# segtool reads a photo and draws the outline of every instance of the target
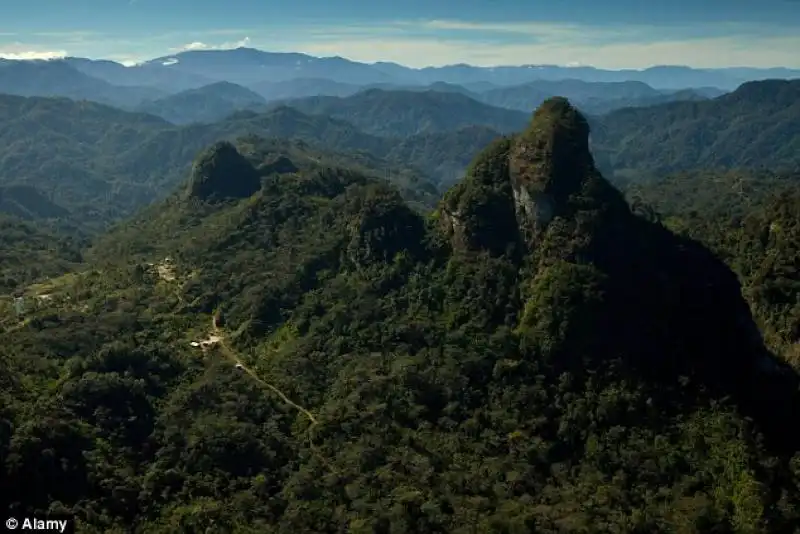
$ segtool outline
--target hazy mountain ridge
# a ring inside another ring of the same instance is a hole
[[[800,121],[800,80],[767,80],[744,84],[734,92],[710,100],[694,102],[675,102],[649,107],[618,110],[596,119],[592,139],[595,152],[615,174],[630,178],[645,178],[688,169],[706,168],[763,167],[774,169],[800,169],[800,130],[796,129]]]
[[[779,77],[800,78],[800,71],[788,69],[693,69],[686,67],[658,66],[642,70],[608,71],[587,67],[530,66],[476,67],[464,65],[415,69],[387,63],[366,64],[339,58],[319,58],[297,53],[273,53],[243,48],[233,50],[191,51],[155,59],[128,67],[112,61],[70,57],[60,60],[29,62],[5,61],[5,66],[20,63],[67,67],[74,72],[63,76],[87,75],[96,83],[100,81],[127,88],[120,91],[130,93],[124,102],[117,96],[117,103],[130,107],[143,91],[171,94],[223,81],[249,86],[266,97],[279,99],[291,96],[290,91],[299,89],[298,97],[328,94],[334,96],[349,96],[349,86],[399,88],[445,84],[465,87],[466,91],[483,92],[504,87],[569,80],[604,84],[637,82],[647,84],[659,91],[713,87],[730,91],[746,81]],[[37,88],[37,92],[25,94],[44,96],[44,88]],[[58,96],[72,96],[60,92]]]
[[[614,71],[585,67],[565,67],[542,65],[483,67],[460,65],[414,69],[395,64],[380,63],[366,64],[340,58],[320,58],[298,53],[274,53],[244,48],[227,51],[189,51],[148,61],[143,67],[168,65],[171,70],[194,75],[217,77],[236,83],[245,84],[264,80],[283,81],[295,78],[327,78],[338,82],[359,84],[390,83],[423,85],[439,82],[463,85],[480,81],[504,85],[516,85],[538,80],[581,79],[585,81],[602,82],[640,81],[659,89],[675,89],[710,86],[730,90],[747,81],[773,77],[800,77],[800,71],[788,69],[696,69],[679,66],[657,66],[641,70],[629,69]]]
[[[714,89],[714,85],[729,90],[750,79],[779,74],[791,77],[798,74],[790,70],[759,69],[719,70],[699,70],[680,67],[655,67],[641,71],[610,71],[581,67],[530,66],[485,68],[460,65],[437,68],[415,69],[381,63],[371,65],[338,58],[319,58],[297,53],[272,53],[243,48],[232,50],[192,51],[156,59],[128,67],[110,61],[79,58],[45,61],[6,61],[7,81],[0,76],[0,92],[30,96],[59,96],[96,101],[125,109],[152,112],[175,123],[210,122],[236,111],[257,108],[261,102],[252,95],[246,99],[220,98],[213,88],[226,83],[247,87],[268,101],[325,96],[348,97],[375,89],[391,91],[460,93],[484,104],[527,112],[551,96],[566,96],[588,114],[600,114],[627,107],[640,107],[676,100],[696,100],[718,95],[724,89]]]
[[[159,97],[164,93],[160,90],[146,85],[117,86],[106,81],[83,73],[62,61],[35,62],[31,61],[9,61],[0,65],[0,93],[23,96],[66,97],[77,100],[89,100],[125,108],[133,106],[145,100]]]
[[[406,137],[418,134],[452,131],[475,125],[487,126],[503,133],[519,130],[528,121],[528,114],[491,106],[456,92],[421,91],[388,91],[380,89],[370,89],[345,98],[333,97],[312,97],[290,100],[283,103],[307,114],[329,116],[347,121],[366,132],[376,135],[396,137]]]
[[[136,111],[157,115],[175,124],[187,124],[197,122],[209,123],[219,121],[236,112],[243,110],[264,108],[267,102],[263,97],[253,91],[242,86],[226,82],[218,82],[200,88],[187,90],[156,100],[147,102],[137,106]]]
[[[62,60],[80,72],[118,86],[133,86],[144,85],[157,88],[165,93],[173,93],[204,86],[220,80],[215,77],[207,77],[172,71],[161,65],[138,65],[130,67],[108,60],[96,60],[84,58],[69,57]]]
[[[480,93],[480,100],[499,107],[526,110],[534,109],[548,98],[555,96],[564,96],[586,113],[599,114],[613,109],[632,106],[642,106],[677,99],[704,98],[688,89],[684,92],[667,92],[657,90],[642,82],[635,81],[615,82],[588,82],[577,79],[554,80],[539,80],[516,86],[493,89]]]

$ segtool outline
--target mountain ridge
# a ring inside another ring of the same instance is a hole
[[[592,138],[595,150],[603,158],[608,158],[608,165],[624,175],[645,177],[702,167],[761,167],[793,169],[800,168],[800,135],[795,126],[800,118],[800,80],[767,80],[744,84],[735,91],[709,100],[693,102],[672,102],[644,108],[631,108],[614,111],[596,120],[596,127]],[[660,148],[667,142],[671,151],[659,155]]]
[[[243,86],[223,81],[204,86],[194,89],[190,89],[155,100],[148,101],[136,107],[135,111],[156,115],[164,118],[174,124],[183,125],[197,122],[206,123],[217,122],[236,112],[251,109],[265,108],[267,102],[262,96]]]
[[[433,133],[464,128],[478,124],[490,127],[504,133],[520,129],[527,121],[527,114],[488,105],[458,92],[425,91],[421,92],[391,91],[373,88],[345,97],[312,97],[290,100],[280,104],[290,106],[310,115],[324,115],[346,120],[365,131],[377,135],[406,137],[423,133]]]
[[[57,97],[68,97],[79,100],[90,100],[120,107],[127,107],[162,94],[159,90],[145,85],[116,86],[106,81],[82,72],[63,61],[36,62],[32,61],[10,61],[0,65],[0,93],[22,96]]]
[[[216,123],[176,126],[157,116],[125,111],[89,102],[76,102],[66,99],[30,98],[0,95],[0,117],[8,127],[0,135],[5,147],[0,157],[0,171],[3,185],[24,185],[47,191],[54,201],[91,226],[131,214],[133,210],[161,196],[165,187],[170,189],[188,172],[192,160],[199,150],[217,141],[236,138],[249,133],[277,137],[303,138],[329,152],[363,152],[352,157],[369,166],[386,168],[385,172],[394,179],[403,179],[402,175],[415,175],[420,181],[423,171],[411,171],[407,163],[396,157],[387,162],[380,161],[394,146],[394,140],[375,137],[361,132],[348,123],[324,117],[310,117],[293,108],[278,108],[267,114],[246,114]],[[51,158],[55,148],[60,158]],[[422,192],[426,186],[419,183]]]
[[[342,64],[346,69],[347,75],[322,76],[336,81],[345,82],[356,80],[360,83],[380,83],[389,81],[425,84],[439,81],[458,84],[476,81],[480,79],[504,85],[513,85],[538,79],[583,78],[587,81],[641,81],[660,89],[679,89],[694,86],[719,86],[724,89],[732,89],[743,82],[775,71],[771,69],[695,69],[679,66],[655,66],[640,70],[624,69],[617,71],[608,71],[591,67],[560,67],[548,65],[535,65],[478,67],[467,65],[453,65],[415,69],[394,64],[389,69],[386,63],[365,64],[337,57],[331,58],[319,58],[305,54],[267,52],[249,48],[241,48],[228,51],[190,51],[151,60],[147,64],[162,64],[174,58],[178,62],[171,65],[179,68],[181,58],[188,58],[196,64],[188,72],[197,73],[206,71],[197,67],[198,58],[207,57],[217,58],[227,53],[230,58],[247,58],[249,66],[273,65],[280,70],[269,72],[273,80],[298,77],[296,68],[300,67],[299,77],[317,77],[301,69],[309,65],[320,64],[323,71],[331,64]],[[781,73],[786,76],[800,77],[800,70],[782,69]],[[372,65],[378,65],[377,74],[367,74]]]
[[[438,67],[412,68],[384,62],[362,63],[341,58],[321,58],[299,53],[277,53],[245,48],[240,49],[184,52],[149,60],[130,67],[105,60],[92,60],[84,58],[64,58],[69,64],[88,74],[118,85],[150,85],[174,91],[179,91],[225,80],[244,85],[261,82],[268,79],[279,82],[295,78],[326,78],[338,82],[365,85],[377,83],[392,83],[422,85],[441,82],[463,85],[478,82],[487,82],[505,86],[522,84],[537,80],[556,80],[576,78],[592,82],[611,82],[640,81],[659,89],[681,89],[707,86],[730,90],[747,81],[774,77],[793,78],[800,77],[800,70],[781,68],[739,68],[697,69],[681,66],[655,66],[644,69],[605,70],[592,67],[563,67],[551,65],[534,65],[479,67],[467,65],[453,65]],[[220,76],[218,58],[227,56],[232,73]],[[177,68],[182,58],[193,65],[189,68]],[[204,66],[199,58],[209,58],[208,64]],[[253,75],[254,69],[263,71],[263,75]],[[237,72],[231,65],[238,65],[241,72]]]

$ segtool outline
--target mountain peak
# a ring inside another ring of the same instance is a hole
[[[601,176],[595,166],[589,147],[589,126],[585,118],[566,98],[555,97],[547,100],[535,111],[527,128],[519,134],[493,144],[475,159],[465,179],[444,200],[442,211],[446,231],[455,237],[459,247],[486,249],[499,254],[520,243],[530,251],[541,241],[542,233],[556,217],[570,218],[577,210],[603,211],[613,205],[616,212],[626,211],[624,200]]]
[[[509,156],[509,172],[518,213],[523,212],[532,223],[535,230],[545,225],[554,217],[557,205],[564,203],[568,197],[578,191],[587,177],[597,172],[589,149],[589,126],[585,118],[565,97],[555,97],[547,100],[536,110],[527,129],[520,134]]]
[[[244,156],[240,154],[233,144],[224,140],[215,144],[200,154],[193,164],[191,178],[189,184],[188,196],[205,201],[215,201],[249,197],[260,189],[260,179],[257,172]]]
[[[549,125],[555,126],[573,131],[584,132],[588,137],[588,125],[584,116],[564,97],[556,96],[544,100],[534,113],[532,122],[528,130],[538,127]]]
[[[590,129],[586,118],[564,97],[554,97],[545,100],[535,112],[529,125],[519,136],[517,156],[522,159],[526,157],[532,161],[547,160],[560,160],[567,155],[572,160],[578,160],[584,166],[592,164],[589,148],[589,137]]]

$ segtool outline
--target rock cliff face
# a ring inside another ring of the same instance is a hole
[[[518,220],[535,235],[544,230],[572,195],[580,191],[585,181],[597,175],[589,148],[588,140],[589,127],[584,117],[563,98],[550,98],[536,111],[529,127],[517,138],[509,155],[509,176],[512,188]]]

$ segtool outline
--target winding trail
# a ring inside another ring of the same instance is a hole
[[[212,316],[212,334],[217,337],[219,347],[225,356],[235,364],[240,366],[246,373],[263,386],[271,390],[283,400],[287,404],[304,414],[310,421],[313,425],[317,425],[318,421],[310,411],[291,400],[281,391],[271,384],[266,382],[262,379],[251,369],[244,364],[233,351],[229,348],[225,342],[225,338],[217,323],[217,314]]]
[[[217,345],[225,357],[236,365],[240,366],[243,371],[259,384],[268,389],[280,397],[283,402],[301,412],[311,423],[308,428],[308,440],[311,451],[329,470],[338,475],[340,474],[324,457],[313,443],[312,432],[318,424],[318,419],[307,409],[291,400],[278,388],[260,378],[253,370],[246,366],[231,348],[226,344],[224,335],[218,324],[218,314],[212,315],[211,324],[212,335],[216,337],[218,341]]]

